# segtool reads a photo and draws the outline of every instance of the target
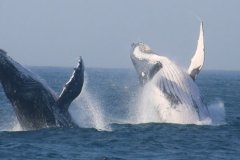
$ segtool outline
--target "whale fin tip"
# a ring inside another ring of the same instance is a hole
[[[61,94],[60,94],[59,98],[56,103],[55,106],[57,106],[60,108],[68,110],[68,108],[72,101],[81,93],[84,81],[84,66],[82,58],[81,60],[78,64],[76,68],[75,67],[71,77],[67,83],[65,85],[63,89]]]
[[[194,81],[201,70],[203,66],[204,62],[205,53],[204,40],[204,38],[203,23],[201,20],[200,29],[200,30],[198,42],[196,51],[194,55],[191,60],[191,63],[188,70],[188,73],[192,78]]]

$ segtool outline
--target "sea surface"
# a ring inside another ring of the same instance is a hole
[[[220,117],[219,123],[211,124],[195,124],[167,123],[163,121],[153,122],[142,123],[136,120],[138,117],[138,112],[134,113],[134,109],[138,103],[138,97],[141,91],[135,71],[130,69],[101,69],[87,68],[86,72],[84,88],[81,94],[73,103],[69,110],[79,127],[80,128],[48,128],[30,131],[23,131],[20,127],[10,104],[0,86],[0,160],[11,159],[52,159],[56,160],[63,159],[125,160],[131,159],[154,160],[222,160],[240,160],[240,72],[236,71],[202,71],[197,80],[198,85],[205,103],[209,106],[215,106],[216,113],[216,117]],[[36,73],[43,79],[59,94],[63,87],[70,77],[72,72],[72,68],[42,67],[30,67],[31,70]],[[149,94],[145,96],[151,96],[151,92]]]

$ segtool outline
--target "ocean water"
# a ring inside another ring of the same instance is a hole
[[[150,113],[145,107],[146,112],[140,114],[146,114],[144,121],[139,120],[139,94],[142,100],[145,96],[141,94],[142,90],[139,86],[137,76],[134,70],[124,69],[91,69],[86,69],[86,75],[84,88],[81,94],[74,102],[69,110],[79,127],[80,128],[48,128],[31,131],[24,131],[20,128],[10,104],[0,87],[0,159],[91,159],[102,160],[115,159],[120,160],[129,159],[166,160],[207,159],[211,160],[228,159],[240,159],[240,72],[234,71],[203,71],[199,76],[197,82],[205,103],[209,106],[216,123],[197,123],[190,124],[172,123],[167,123],[163,121],[153,121],[151,118],[156,116],[149,106]],[[58,93],[60,93],[65,83],[69,78],[72,72],[72,68],[38,67],[31,67],[30,69],[41,76]],[[147,97],[155,96],[150,93],[145,95]],[[190,115],[182,115],[186,117]]]

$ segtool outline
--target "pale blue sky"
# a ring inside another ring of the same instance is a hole
[[[133,68],[129,55],[131,43],[141,41],[145,42],[156,52],[172,59],[184,67],[188,66],[192,56],[195,51],[199,29],[199,16],[204,22],[205,31],[206,59],[204,69],[215,69],[240,70],[240,8],[240,0],[0,0],[0,47],[8,52],[9,55],[21,63],[26,65],[61,66],[75,66],[77,62],[76,59],[81,55],[85,62],[85,66],[90,67],[125,68]]]

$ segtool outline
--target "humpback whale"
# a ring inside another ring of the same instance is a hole
[[[12,59],[5,51],[0,49],[0,80],[4,91],[7,97],[11,103],[14,111],[21,126],[23,130],[30,130],[49,127],[71,127],[76,126],[72,119],[68,111],[68,109],[71,103],[81,92],[84,81],[84,67],[82,58],[80,57],[77,67],[74,70],[71,77],[64,87],[59,97],[40,77],[24,67]]]
[[[132,51],[130,55],[132,61],[137,73],[139,77],[140,84],[143,85],[153,80],[154,80],[155,84],[159,91],[161,96],[169,102],[170,108],[178,110],[179,107],[183,107],[196,117],[199,121],[209,117],[209,112],[207,106],[203,102],[199,89],[195,82],[196,79],[203,66],[204,60],[204,39],[203,24],[201,21],[199,37],[196,51],[191,61],[188,71],[186,71],[180,67],[168,58],[157,54],[146,44],[141,42],[140,43],[132,44]]]

